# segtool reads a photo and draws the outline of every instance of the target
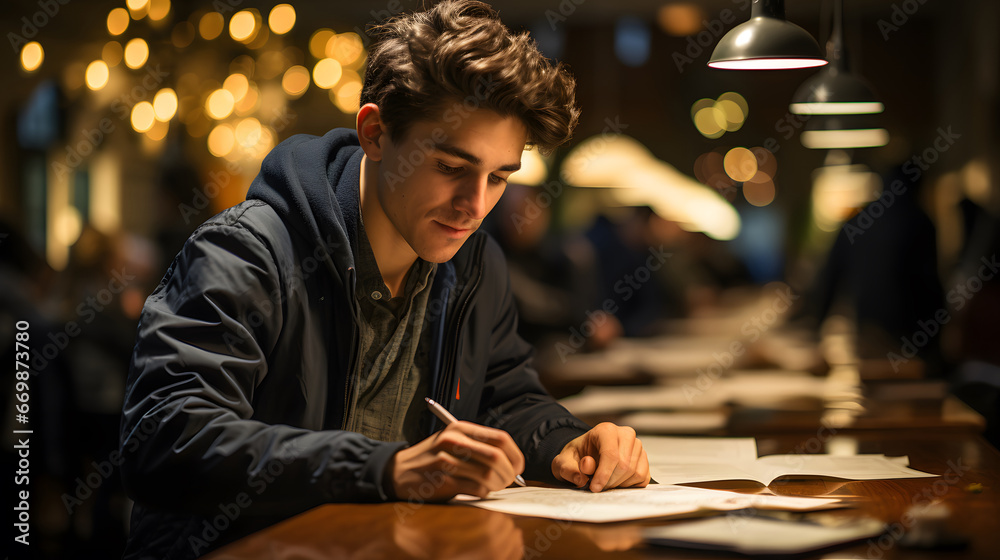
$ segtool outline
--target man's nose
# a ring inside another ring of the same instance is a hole
[[[453,207],[467,215],[472,219],[479,221],[484,219],[489,209],[487,203],[488,175],[473,177],[461,185],[453,200]]]

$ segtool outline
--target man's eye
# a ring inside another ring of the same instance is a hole
[[[459,167],[455,167],[449,166],[441,162],[438,163],[439,170],[445,173],[449,174],[456,173],[462,169]]]
[[[507,179],[492,174],[491,173],[489,177],[491,181],[492,182],[498,184],[502,184],[507,182]]]

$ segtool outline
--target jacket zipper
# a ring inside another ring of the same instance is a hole
[[[354,324],[352,331],[351,347],[348,371],[346,373],[346,386],[344,398],[344,407],[342,420],[340,428],[345,431],[348,428],[347,423],[352,402],[355,371],[357,363],[357,347],[359,335],[359,320],[356,299],[356,271],[353,266],[348,269],[349,282],[348,297],[353,316]]]
[[[437,393],[436,400],[441,403],[451,403],[450,391],[451,383],[455,373],[455,362],[457,358],[457,348],[462,334],[462,324],[468,304],[474,296],[482,277],[483,268],[480,264],[473,283],[468,291],[467,296],[463,299],[454,323],[456,336],[451,340],[445,355],[446,360]],[[479,242],[473,262],[481,262],[483,242]]]

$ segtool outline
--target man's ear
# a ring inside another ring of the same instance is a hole
[[[382,120],[379,107],[373,103],[367,103],[358,110],[356,128],[360,144],[368,159],[374,161],[381,161],[383,156],[381,142],[388,138],[387,130]]]

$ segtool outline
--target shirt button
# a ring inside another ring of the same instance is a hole
[[[382,297],[382,295],[380,291],[374,291],[371,293],[371,297],[376,300],[380,300]]]

